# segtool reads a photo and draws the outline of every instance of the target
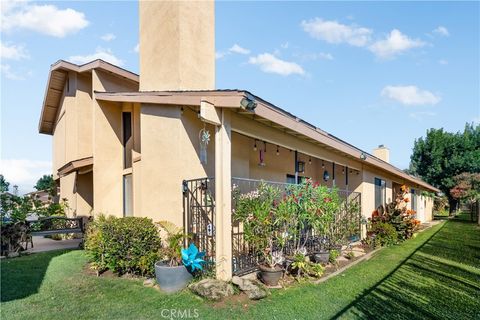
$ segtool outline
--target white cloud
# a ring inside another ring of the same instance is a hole
[[[377,41],[369,46],[369,50],[374,53],[378,57],[384,59],[392,58],[397,55],[413,48],[422,47],[427,44],[418,39],[413,39],[401,33],[398,29],[394,29],[389,34],[386,39]]]
[[[339,23],[336,21],[326,21],[320,18],[316,18],[308,21],[305,20],[300,23],[304,31],[308,33],[311,37],[331,43],[347,43],[353,46],[361,47],[366,46],[369,41],[373,31],[370,29],[353,25],[346,25]]]
[[[4,175],[6,180],[10,182],[10,188],[17,184],[21,193],[32,191],[37,180],[44,174],[51,174],[52,170],[51,162],[25,159],[0,159],[0,173]]]
[[[410,117],[414,119],[419,121],[423,120],[424,117],[431,117],[436,115],[436,113],[434,112],[423,111],[419,112],[413,112],[409,114]]]
[[[333,60],[334,60],[333,56],[329,53],[328,53],[321,52],[316,55],[318,59]]]
[[[229,52],[241,54],[246,55],[250,54],[251,51],[242,47],[237,44],[234,44],[229,50]]]
[[[258,54],[256,57],[249,57],[249,63],[255,65],[259,66],[262,71],[268,73],[273,73],[278,74],[283,76],[287,76],[293,74],[305,75],[304,69],[299,65],[295,63],[282,60],[269,53]]]
[[[438,63],[442,65],[447,65],[448,64],[448,60],[442,59],[438,60]]]
[[[281,48],[284,49],[288,49],[290,45],[289,42],[284,42],[286,43],[281,44]]]
[[[429,91],[420,89],[418,87],[411,85],[407,86],[387,86],[382,90],[381,95],[388,98],[399,102],[404,105],[434,105],[440,102],[441,99],[439,95],[436,95]]]
[[[115,34],[111,33],[107,33],[107,34],[102,35],[100,38],[104,41],[108,42],[113,40],[117,38],[116,37]]]
[[[29,55],[24,46],[20,45],[14,45],[6,44],[2,42],[0,42],[0,57],[3,59],[19,60],[29,58]]]
[[[133,51],[137,53],[139,53],[140,48],[139,47],[139,43],[136,43],[138,44],[134,47]]]
[[[77,55],[67,58],[68,61],[78,64],[84,64],[92,61],[97,59],[101,59],[117,66],[123,66],[124,62],[124,61],[118,58],[114,55],[110,49],[97,48],[95,52],[95,53],[84,55]]]
[[[438,26],[437,28],[433,30],[433,33],[435,33],[442,36],[448,37],[450,34],[447,28],[446,28],[442,26]]]
[[[54,5],[43,5],[31,4],[27,1],[17,1],[9,2],[2,1],[1,26],[1,31],[10,31],[20,29],[24,29],[56,37],[65,37],[66,35],[74,33],[88,26],[89,22],[85,17],[84,13],[69,8],[65,9],[60,9]]]
[[[0,67],[0,71],[3,76],[5,76],[5,78],[12,80],[25,80],[25,78],[21,75],[17,74],[17,73],[11,70],[11,66],[7,64],[1,64]]]
[[[295,53],[292,55],[299,58],[303,61],[307,61],[324,60],[334,60],[334,58],[332,54],[323,52],[319,52],[320,53]]]
[[[215,57],[216,59],[220,59],[224,58],[227,54],[228,53],[218,51],[216,52],[215,53]]]

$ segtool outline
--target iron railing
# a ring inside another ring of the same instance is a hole
[[[189,242],[193,242],[199,250],[205,252],[205,261],[207,261],[206,268],[211,270],[214,266],[215,258],[215,186],[214,178],[199,178],[201,179],[185,180],[182,183],[184,222],[184,230],[189,237],[186,241],[185,245]]]
[[[184,230],[190,237],[189,241],[193,241],[200,251],[206,252],[207,268],[213,269],[215,264],[215,178],[199,178],[201,179],[186,180],[182,182],[184,221]],[[242,224],[234,219],[232,213],[232,266],[234,275],[242,275],[255,270],[259,261],[259,256],[257,252],[244,238]],[[334,232],[348,236],[349,242],[360,238],[361,222],[360,193],[343,190],[338,190],[342,203],[342,207],[335,219],[352,222],[348,226],[335,223]],[[262,182],[279,189],[281,197],[294,185],[285,183],[241,178],[232,178],[232,209],[235,210],[235,200],[234,193],[243,194],[256,190]],[[330,246],[330,240],[324,235],[318,235],[308,228],[301,235],[302,243],[306,238],[305,247],[308,253],[314,253]],[[284,250],[287,255],[293,254],[295,248],[294,243],[289,243]]]
[[[357,192],[352,192],[345,190],[336,190],[342,200],[340,211],[336,214],[332,232],[337,238],[344,237],[345,242],[353,242],[360,239],[361,229],[361,194]],[[260,258],[257,250],[250,245],[245,241],[242,226],[242,224],[234,219],[234,215],[232,215],[232,269],[234,275],[242,275],[254,271],[257,267]],[[232,178],[232,208],[234,211],[236,206],[235,199],[238,195],[248,193],[257,189],[263,183],[278,189],[279,191],[279,197],[283,197],[294,185],[286,183],[240,178]],[[300,243],[305,243],[303,244],[309,255],[328,248],[339,243],[331,243],[330,239],[324,235],[317,234],[310,228],[305,228],[300,235]],[[296,248],[295,241],[290,241],[283,250],[286,255],[293,255]]]

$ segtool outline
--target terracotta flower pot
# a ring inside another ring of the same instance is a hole
[[[260,272],[260,277],[263,283],[264,282],[266,285],[271,286],[277,286],[279,281],[283,274],[283,268],[277,265],[273,269],[267,266],[261,265],[259,266]]]

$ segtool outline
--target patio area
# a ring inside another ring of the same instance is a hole
[[[34,253],[45,252],[54,250],[71,249],[78,249],[83,239],[75,239],[55,240],[41,236],[33,236],[32,238],[33,244],[33,248],[30,247],[24,252],[29,253]]]

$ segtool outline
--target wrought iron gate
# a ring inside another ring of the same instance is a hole
[[[195,243],[199,250],[206,253],[205,261],[207,261],[206,268],[210,269],[214,268],[215,256],[215,201],[214,193],[215,191],[214,178],[199,178],[201,179],[185,180],[182,182],[184,223],[184,231],[191,237],[186,241]]]

